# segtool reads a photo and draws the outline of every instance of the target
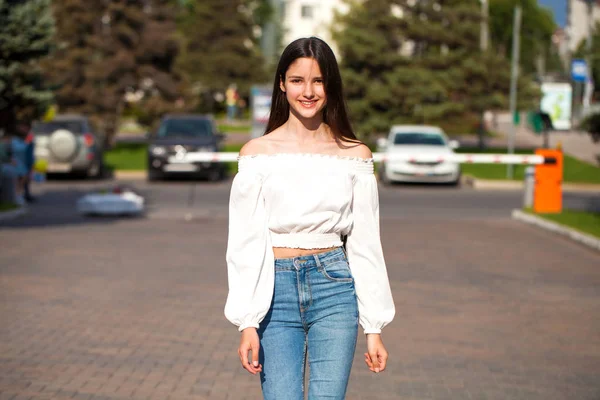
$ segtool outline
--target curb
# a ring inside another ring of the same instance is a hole
[[[114,178],[118,180],[120,179],[123,180],[145,180],[147,175],[146,171],[144,170],[118,170],[114,171]]]
[[[21,207],[16,209],[8,211],[2,212],[0,212],[0,222],[14,219],[26,214],[27,213],[27,209],[25,207]]]
[[[524,190],[524,181],[513,181],[491,180],[478,179],[468,175],[462,177],[462,183],[473,188],[473,189],[488,190]],[[600,184],[588,184],[566,183],[562,183],[562,192],[591,192],[600,193]]]
[[[599,251],[600,251],[600,239],[588,234],[582,233],[576,230],[554,222],[549,221],[539,217],[529,214],[517,209],[514,209],[511,215],[513,219],[533,225],[537,226],[546,230],[566,236],[575,241]]]
[[[468,175],[462,177],[462,181],[465,185],[477,190],[522,190],[525,184],[521,181],[510,181],[492,180],[488,180],[478,179]]]

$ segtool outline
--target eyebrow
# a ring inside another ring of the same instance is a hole
[[[304,79],[304,77],[300,76],[290,75],[292,76],[288,76],[288,79]],[[321,76],[315,76],[317,77],[313,77],[313,79],[323,79],[323,77]]]

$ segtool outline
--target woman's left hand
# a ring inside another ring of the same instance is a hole
[[[377,373],[381,372],[385,370],[388,357],[388,354],[382,341],[380,334],[367,334],[367,348],[368,352],[365,355],[365,361],[367,365],[371,371]]]

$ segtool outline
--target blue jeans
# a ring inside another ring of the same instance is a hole
[[[358,325],[358,310],[353,278],[343,248],[338,248],[331,251],[305,256],[275,260],[275,287],[271,307],[258,330],[261,346],[259,357],[262,365],[261,382],[264,400],[303,400],[305,363],[307,353],[310,373],[308,399],[344,399],[356,345]]]

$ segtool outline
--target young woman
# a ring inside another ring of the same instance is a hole
[[[284,51],[278,64],[273,90],[271,112],[265,135],[247,143],[240,152],[239,171],[232,184],[227,255],[229,287],[225,316],[242,331],[238,352],[243,368],[253,374],[260,373],[264,398],[268,400],[302,400],[304,396],[304,369],[307,356],[310,371],[308,399],[344,399],[355,349],[359,321],[368,337],[365,361],[371,371],[380,372],[385,369],[388,355],[381,339],[381,329],[393,319],[395,311],[380,241],[377,188],[371,151],[356,139],[347,117],[340,74],[333,52],[324,41],[313,37],[295,40]]]

